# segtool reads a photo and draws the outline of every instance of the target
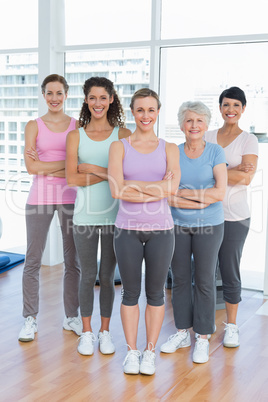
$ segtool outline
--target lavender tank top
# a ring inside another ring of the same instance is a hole
[[[118,213],[115,224],[116,227],[124,229],[144,231],[161,230],[165,230],[173,228],[174,224],[167,198],[158,201],[145,203],[136,203],[120,200]],[[167,166],[165,146],[165,141],[160,138],[158,147],[152,152],[148,154],[141,153],[134,149],[126,139],[121,139],[125,152],[123,162],[123,171],[125,180],[152,181],[161,181],[165,175]]]

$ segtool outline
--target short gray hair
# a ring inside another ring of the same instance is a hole
[[[211,113],[209,109],[203,102],[199,101],[189,101],[182,103],[182,104],[179,109],[178,114],[178,120],[180,128],[182,127],[185,117],[186,112],[189,111],[193,112],[197,114],[205,116],[207,126],[209,126],[211,118]]]

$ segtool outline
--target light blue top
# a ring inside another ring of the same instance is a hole
[[[108,182],[106,180],[90,186],[78,187],[74,211],[73,221],[75,225],[113,225],[115,221],[118,210],[118,200],[112,199]],[[110,136],[105,141],[95,141],[89,138],[83,128],[78,129],[80,137],[78,151],[78,163],[88,163],[107,168],[108,164],[109,149],[112,142],[118,141],[118,137],[119,127],[115,127]]]
[[[180,156],[181,179],[179,189],[200,189],[213,188],[215,181],[213,174],[213,167],[222,163],[226,163],[225,155],[222,147],[216,144],[213,144],[206,142],[204,150],[201,156],[195,159],[192,159],[187,156],[184,151],[184,144],[179,144]],[[187,209],[171,207],[172,216],[176,225],[188,227],[212,226],[220,224],[224,222],[224,215],[222,203],[221,201],[209,205],[207,208],[201,209]]]

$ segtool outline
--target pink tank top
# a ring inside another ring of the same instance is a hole
[[[33,178],[33,182],[28,197],[27,203],[33,205],[69,204],[74,204],[76,196],[76,188],[68,186],[65,178],[39,175],[35,175]],[[36,120],[38,127],[38,133],[36,141],[36,149],[38,153],[40,161],[47,162],[65,160],[66,158],[66,137],[68,133],[76,128],[76,121],[73,117],[68,128],[65,132],[56,133],[49,130],[41,118],[37,118]]]
[[[173,228],[174,224],[169,205],[166,198],[159,201],[144,203],[136,203],[120,200],[119,209],[115,224],[118,228],[134,230],[150,231],[155,230],[165,230]],[[165,175],[167,166],[165,146],[165,141],[161,139],[159,140],[159,144],[155,151],[148,154],[141,153],[134,149],[126,139],[122,139],[125,152],[123,162],[123,171],[125,180],[152,181],[161,181]]]

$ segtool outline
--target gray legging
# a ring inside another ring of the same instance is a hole
[[[224,221],[224,236],[219,253],[219,265],[221,273],[223,289],[223,297],[225,301],[235,305],[241,301],[241,288],[240,267],[240,263],[243,247],[249,230],[250,222],[250,218],[240,221]]]
[[[224,224],[214,226],[189,228],[175,225],[175,249],[171,265],[173,278],[172,285],[172,300],[175,323],[177,329],[187,329],[192,327],[195,332],[204,335],[213,333],[215,324],[216,296],[216,289],[215,278],[218,253],[223,238]],[[192,290],[192,280],[191,257],[193,255],[195,264],[194,277],[194,296]]]
[[[62,233],[64,253],[64,261],[65,269],[64,274],[63,293],[64,307],[66,316],[73,317],[77,317],[79,305],[78,295],[80,276],[80,270],[79,263],[73,239],[73,222],[72,224],[74,204],[44,205],[32,205],[26,204],[27,249],[24,269],[23,274],[23,315],[25,318],[29,316],[36,316],[39,310],[39,273],[41,265],[41,261],[46,242],[48,231],[55,212],[57,210]]]
[[[145,289],[148,304],[152,306],[160,306],[164,304],[164,286],[174,249],[174,230],[145,231],[127,230],[115,228],[115,235],[114,242],[118,265],[123,286],[122,297],[122,304],[129,306],[137,305],[141,290],[142,264],[143,258],[145,261]]]
[[[111,317],[114,299],[114,274],[116,262],[113,246],[114,225],[100,225],[92,226],[74,225],[74,239],[81,266],[81,273],[82,271],[79,294],[81,317],[88,317],[92,315],[94,298],[94,287],[98,271],[97,254],[98,250],[99,236],[101,239],[101,256],[99,273],[100,291],[100,313],[102,317]]]

